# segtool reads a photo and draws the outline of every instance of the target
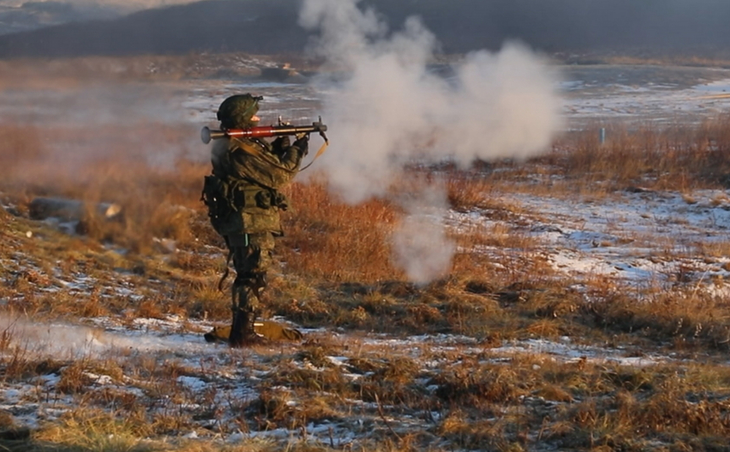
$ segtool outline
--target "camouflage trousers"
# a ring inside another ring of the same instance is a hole
[[[261,295],[266,286],[266,274],[272,263],[272,253],[274,246],[274,236],[270,233],[261,233],[257,234],[235,235],[225,237],[230,250],[236,275],[232,288],[232,308],[233,312],[240,311],[255,313],[260,309]]]

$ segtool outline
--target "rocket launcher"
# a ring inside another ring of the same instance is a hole
[[[320,116],[319,121],[314,122],[310,125],[296,126],[280,122],[278,125],[253,127],[244,129],[232,129],[212,130],[205,126],[201,131],[201,139],[204,144],[208,144],[212,140],[229,137],[244,138],[260,138],[317,133],[321,136],[326,143],[328,143],[328,139],[325,133],[327,130],[327,126],[323,124]]]

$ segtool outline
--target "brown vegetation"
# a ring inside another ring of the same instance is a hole
[[[286,235],[278,244],[277,259],[284,264],[280,273],[272,275],[267,306],[270,312],[302,325],[350,332],[349,341],[318,339],[267,357],[267,370],[255,398],[216,402],[213,392],[195,393],[178,385],[177,376],[217,378],[205,362],[197,369],[132,356],[125,360],[38,360],[30,350],[12,342],[12,324],[0,336],[2,381],[14,382],[55,374],[60,377],[53,394],[38,394],[37,398],[74,397],[79,407],[37,431],[26,450],[124,450],[205,450],[205,446],[184,441],[163,445],[163,436],[195,428],[200,417],[216,421],[223,411],[236,414],[241,431],[284,428],[305,433],[309,422],[324,420],[351,423],[366,419],[358,428],[373,433],[367,450],[418,450],[456,447],[487,450],[530,450],[540,444],[565,450],[649,450],[662,443],[661,450],[725,450],[730,436],[729,372],[721,363],[730,343],[728,301],[679,285],[673,291],[627,289],[597,277],[582,291],[573,289],[575,281],[557,274],[530,251],[536,243],[519,230],[519,220],[504,226],[450,232],[461,246],[449,275],[422,287],[413,284],[391,263],[388,237],[400,209],[381,199],[350,207],[329,193],[322,182],[296,183],[287,192],[294,205],[284,216]],[[130,130],[114,130],[103,159],[86,153],[72,173],[61,171],[40,132],[26,125],[6,124],[0,127],[0,196],[8,211],[0,210],[1,299],[6,313],[77,322],[100,316],[160,318],[171,313],[190,319],[228,320],[227,296],[215,288],[225,264],[223,245],[210,227],[198,195],[208,163],[189,161],[177,154],[168,167],[146,165],[145,154],[124,138]],[[674,190],[688,195],[696,188],[727,188],[730,183],[730,133],[725,116],[695,126],[612,128],[608,143],[598,143],[595,129],[561,137],[550,154],[521,164],[507,161],[477,164],[471,171],[448,170],[448,197],[453,209],[479,212],[488,219],[518,219],[523,209],[490,196],[508,190],[560,196],[608,196],[625,189]],[[641,349],[668,350],[683,358],[702,357],[701,363],[672,362],[638,368],[583,358],[565,362],[544,354],[517,356],[508,363],[491,359],[491,349],[513,339],[559,339],[563,336],[584,345],[638,345]],[[35,196],[69,197],[90,202],[117,202],[125,208],[122,219],[107,222],[89,208],[83,235],[67,234],[46,223],[27,219],[28,205]],[[454,351],[433,350],[433,361],[450,365],[428,370],[417,360],[358,342],[363,331],[396,335],[454,333],[473,339],[477,353],[458,345]],[[142,389],[138,396],[92,385],[101,376],[116,381],[134,379]],[[153,123],[173,145],[185,150],[188,130]],[[401,415],[428,419],[433,428],[413,432],[391,420]],[[286,450],[339,450],[348,447],[335,441],[315,446],[303,440],[286,446]],[[52,130],[54,140],[74,144],[80,130]],[[280,445],[252,442],[234,450],[284,450]],[[499,259],[484,257],[478,246],[500,249]],[[119,288],[133,287],[141,297],[128,299]],[[65,283],[86,280],[94,281],[81,290]],[[343,365],[334,365],[330,356],[346,356]],[[194,403],[200,406],[194,413],[181,407]],[[145,404],[165,408],[146,412]],[[526,183],[527,173],[541,176]]]

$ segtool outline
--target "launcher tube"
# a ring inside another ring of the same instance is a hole
[[[246,138],[260,138],[291,135],[295,135],[303,133],[312,133],[317,132],[327,141],[325,133],[328,127],[320,122],[313,122],[312,125],[302,126],[281,125],[273,126],[264,126],[241,129],[232,129],[212,130],[207,127],[203,127],[201,131],[201,140],[207,145],[210,141],[227,137]]]

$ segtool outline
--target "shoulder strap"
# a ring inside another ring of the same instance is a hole
[[[303,171],[310,167],[318,157],[319,157],[324,153],[328,146],[328,141],[325,141],[316,154],[312,161],[302,168],[301,167],[300,171]]]

